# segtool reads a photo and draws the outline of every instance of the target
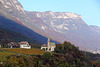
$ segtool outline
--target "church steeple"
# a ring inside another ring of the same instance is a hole
[[[48,37],[47,46],[47,51],[49,51],[50,47],[50,39]]]

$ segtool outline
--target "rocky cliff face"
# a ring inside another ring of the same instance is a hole
[[[17,22],[18,23],[24,26],[28,25],[26,26],[29,28],[35,27],[34,28],[36,27],[32,24],[32,22],[28,16],[26,14],[23,7],[22,6],[17,0],[1,0],[0,3],[0,15],[5,16],[7,18]]]
[[[0,0],[0,16],[2,16],[9,19],[13,20],[13,21],[18,23],[20,25],[26,27],[24,28],[18,28],[20,26],[13,25],[14,26],[12,27],[11,27],[12,25],[9,25],[10,23],[7,25],[7,23],[5,23],[5,26],[3,20],[1,23],[3,24],[1,25],[0,26],[5,27],[11,29],[14,27],[16,27],[16,29],[12,29],[14,30],[21,33],[22,34],[26,35],[30,37],[36,36],[35,38],[39,39],[40,38],[39,42],[40,41],[42,41],[42,37],[36,37],[40,35],[37,35],[36,34],[32,35],[32,31],[34,31],[38,34],[40,34],[46,37],[48,37],[58,42],[62,43],[66,40],[76,45],[77,46],[78,46],[82,49],[89,49],[89,51],[91,50],[95,50],[96,48],[100,49],[100,36],[98,30],[100,29],[99,26],[97,30],[97,27],[93,26],[89,26],[83,21],[81,16],[77,14],[73,13],[63,12],[54,12],[50,11],[40,12],[32,12],[24,11],[24,9],[20,3],[16,0]],[[30,34],[29,30],[30,28],[31,32]],[[21,30],[20,31],[17,29],[21,29]],[[27,30],[25,29],[28,28]],[[24,29],[24,32],[23,30]]]
[[[89,27],[92,29],[90,30],[100,33],[100,27],[91,25]]]
[[[50,11],[42,12],[27,12],[26,10],[26,14],[31,18],[34,23],[34,25],[36,25],[41,31],[42,29],[42,33],[41,34],[45,36],[48,36],[52,38],[61,43],[66,40],[76,45],[77,46],[78,46],[82,49],[88,49],[90,51],[92,49],[94,49],[94,51],[96,47],[99,47],[100,42],[100,38],[99,38],[100,36],[98,31],[97,33],[97,28],[96,28],[89,26],[83,21],[81,16],[77,14],[73,13],[63,12],[54,12]],[[40,33],[39,31],[38,33]]]
[[[0,7],[1,5],[0,10],[0,14],[7,17],[7,18],[20,21],[24,16],[25,14],[24,9],[21,5],[17,0],[1,0],[0,3]]]
[[[32,39],[37,41],[41,43],[46,43],[47,38],[33,31],[32,29],[37,30],[32,21],[25,13],[24,9],[20,3],[16,0],[0,0],[0,27],[1,27],[14,31],[26,36],[32,38]]]

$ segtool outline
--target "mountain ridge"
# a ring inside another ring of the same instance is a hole
[[[76,18],[72,18],[74,17],[74,15],[72,16],[71,14],[71,17],[67,17],[70,16],[70,12],[68,16],[66,15],[67,16],[63,16],[67,13],[66,12],[62,13],[64,12],[57,12],[59,15],[56,16],[60,16],[60,18],[58,17],[59,18],[54,18],[54,16],[56,12],[46,11],[47,12],[26,12],[27,15],[35,22],[36,22],[35,25],[40,26],[37,28],[42,29],[40,30],[47,32],[43,34],[48,34],[47,36],[55,37],[53,36],[60,38],[58,39],[62,39],[63,40],[59,40],[57,41],[62,43],[65,39],[66,40],[76,45],[77,47],[78,45],[81,49],[85,49],[86,47],[88,50],[91,45],[91,48],[95,50],[95,48],[93,48],[98,46],[96,45],[92,45],[96,43],[99,47],[99,38],[97,37],[100,37],[98,32],[94,32],[90,27],[89,25],[88,25],[83,21],[81,16],[79,15],[75,16]],[[50,34],[49,30],[50,32],[52,29],[53,33],[51,34]],[[84,46],[87,45],[87,47]]]
[[[0,15],[5,17],[14,21],[20,25],[24,26],[32,31],[34,31],[39,34],[45,37],[48,37],[55,41],[60,42],[58,43],[62,43],[67,40],[68,41],[77,46],[81,48],[81,49],[86,48],[90,50],[95,50],[97,46],[97,48],[99,48],[100,40],[99,32],[95,31],[93,31],[91,27],[84,22],[81,16],[82,15],[74,14],[76,13],[60,12],[47,11],[43,12],[38,12],[34,11],[36,12],[25,11],[21,4],[16,0],[1,0],[0,7],[1,5],[0,10],[1,8],[0,12]],[[31,37],[31,34],[28,34],[26,35]],[[42,41],[41,39],[38,41]],[[39,39],[38,37],[35,38]],[[93,28],[94,30],[96,29],[94,28]],[[23,34],[22,31],[21,34]],[[17,31],[19,32],[18,29]],[[24,35],[26,34],[25,32]],[[2,23],[4,23],[3,21]],[[45,40],[46,42],[46,39]]]
[[[47,39],[46,37],[41,35],[38,33],[37,33],[33,31],[38,29],[36,29],[34,24],[29,24],[29,22],[33,23],[32,22],[29,17],[28,18],[24,11],[24,9],[20,3],[16,0],[1,0],[0,3],[1,1],[0,6],[1,6],[0,9],[0,17],[1,19],[0,20],[2,20],[1,24],[0,22],[1,25],[0,26],[3,27],[7,28],[16,32],[21,33],[21,34],[31,38],[34,40],[34,39],[41,42],[42,43],[46,43]],[[33,29],[35,30],[31,30],[32,28],[31,27],[35,28]],[[30,25],[28,27],[25,25]],[[15,27],[16,30],[14,30]],[[6,6],[8,7],[5,7]]]

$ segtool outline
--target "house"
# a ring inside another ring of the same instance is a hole
[[[20,48],[31,49],[31,47],[27,41],[23,41],[19,43],[20,47]]]
[[[10,48],[15,48],[16,47],[16,43],[15,42],[11,42],[7,44],[7,47]]]
[[[56,46],[54,42],[50,42],[50,39],[48,38],[47,44],[43,44],[41,47],[42,50],[50,51],[54,51],[54,50]]]

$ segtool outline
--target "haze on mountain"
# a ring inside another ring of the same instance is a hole
[[[87,49],[87,51],[95,51],[96,49],[100,49],[100,27],[94,26],[90,26],[85,23],[82,18],[82,16],[75,13],[69,12],[56,12],[50,11],[40,12],[32,11],[34,12],[29,11],[25,11],[21,4],[16,0],[1,0],[0,3],[0,27],[1,27],[17,32],[41,43],[46,43],[46,41],[48,37],[53,40],[57,42],[62,43],[65,41],[68,41],[77,46],[81,48],[79,49]],[[11,21],[8,21],[9,20]]]

